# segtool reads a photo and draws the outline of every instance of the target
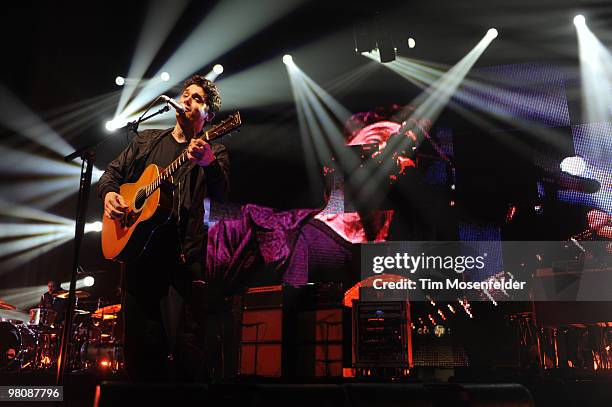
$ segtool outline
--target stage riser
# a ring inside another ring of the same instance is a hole
[[[334,385],[323,384],[251,385],[245,384],[203,385],[139,384],[111,383],[103,383],[98,387],[94,407],[107,407],[132,403],[149,406],[154,405],[187,405],[200,406],[223,405],[239,405],[259,407],[371,407],[445,407],[449,406],[466,407],[534,407],[531,395],[525,387],[517,384],[483,384],[461,385],[446,384],[436,385],[410,384],[356,384]]]

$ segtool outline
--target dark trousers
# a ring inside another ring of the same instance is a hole
[[[124,316],[124,348],[126,367],[130,379],[136,381],[190,380],[196,377],[203,361],[199,351],[198,339],[189,332],[195,332],[192,321],[187,316],[191,294],[192,269],[179,262],[177,256],[167,255],[168,249],[164,251],[153,251],[151,255],[142,257],[137,260],[126,264],[125,271],[123,304]]]

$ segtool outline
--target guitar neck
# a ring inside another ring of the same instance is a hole
[[[179,157],[172,162],[169,166],[165,168],[153,182],[146,187],[146,197],[150,196],[163,182],[169,180],[172,176],[188,159],[187,154],[187,150],[183,150]]]
[[[237,112],[232,115],[217,125],[206,131],[203,130],[194,136],[194,138],[199,139],[201,138],[208,142],[218,138],[241,125],[241,120],[240,113]],[[146,196],[148,197],[165,181],[169,180],[176,171],[184,164],[188,161],[187,149],[185,149],[169,166],[164,169],[154,181],[145,188]]]

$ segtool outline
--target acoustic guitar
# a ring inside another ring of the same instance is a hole
[[[103,216],[102,236],[102,250],[105,258],[120,261],[135,259],[141,254],[158,227],[168,222],[172,215],[173,201],[173,194],[166,191],[165,185],[171,185],[173,180],[173,174],[188,161],[187,150],[184,150],[169,166],[163,169],[154,164],[147,166],[137,182],[121,184],[119,193],[125,201],[129,208],[121,219],[113,219]],[[211,141],[224,135],[242,125],[240,113],[236,112],[223,121],[204,132],[199,133],[195,138],[202,138],[207,141]]]

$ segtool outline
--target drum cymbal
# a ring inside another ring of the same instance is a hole
[[[93,313],[98,315],[105,314],[114,314],[118,313],[121,309],[121,304],[115,304],[107,306],[98,309]]]
[[[88,311],[80,309],[74,309],[74,313],[77,315],[85,315],[90,314],[90,311]]]
[[[63,299],[67,299],[69,296],[69,291],[65,290],[60,290],[53,293],[53,297]],[[80,290],[76,290],[75,293],[76,298],[81,299],[90,297],[91,295],[89,292]]]
[[[2,300],[0,300],[0,309],[5,310],[15,310],[18,309],[14,306],[5,302]]]
[[[107,320],[117,319],[117,315],[115,314],[95,314],[95,313],[90,316],[94,319],[98,319]]]

